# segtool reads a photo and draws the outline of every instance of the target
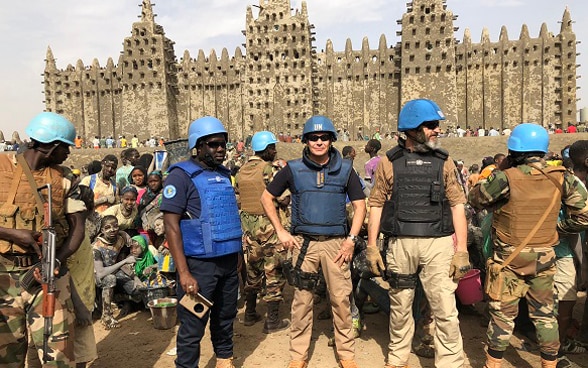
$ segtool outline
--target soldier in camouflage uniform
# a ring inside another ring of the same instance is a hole
[[[245,287],[246,299],[244,326],[251,326],[262,318],[256,311],[256,302],[258,293],[262,290],[265,281],[266,292],[264,298],[268,306],[267,318],[263,328],[263,333],[270,333],[286,329],[289,325],[288,320],[279,320],[279,305],[283,299],[282,292],[285,282],[281,267],[281,263],[285,250],[279,241],[274,228],[264,212],[260,200],[261,195],[281,167],[273,162],[277,153],[275,145],[278,141],[272,132],[262,131],[255,134],[252,139],[252,148],[255,152],[243,166],[236,176],[236,188],[239,198],[241,209],[241,221],[248,253],[247,278]],[[288,204],[288,198],[282,199],[275,202],[277,208]]]
[[[554,311],[554,297],[555,253],[552,247],[558,243],[558,233],[563,234],[577,233],[588,228],[588,210],[586,189],[577,178],[562,167],[547,167],[542,158],[547,151],[549,140],[548,132],[541,126],[534,124],[520,124],[513,131],[508,141],[509,154],[498,170],[494,171],[488,179],[477,184],[469,193],[469,202],[476,209],[487,208],[493,210],[492,236],[494,245],[494,256],[488,261],[501,265],[512,252],[528,238],[539,218],[546,216],[543,224],[529,240],[523,249],[508,266],[499,271],[504,278],[501,288],[497,278],[490,278],[489,287],[496,287],[497,295],[490,300],[489,306],[491,318],[487,332],[488,344],[486,368],[497,368],[501,366],[503,354],[509,344],[518,310],[519,298],[526,298],[529,306],[529,315],[536,328],[541,352],[542,368],[556,368],[558,350],[560,346],[557,321]],[[560,202],[566,213],[566,219],[558,222]],[[554,195],[557,202],[552,206]]]
[[[33,266],[38,262],[41,256],[36,245],[43,225],[43,214],[39,212],[35,198],[36,187],[32,189],[27,176],[25,164],[29,167],[37,188],[50,182],[52,194],[52,219],[56,234],[56,264],[60,269],[56,280],[55,309],[52,333],[48,340],[48,366],[75,367],[74,346],[74,313],[70,290],[70,276],[65,263],[78,248],[84,238],[84,226],[86,206],[83,200],[81,191],[69,170],[59,165],[66,160],[76,135],[73,124],[58,114],[46,112],[35,116],[26,129],[31,141],[26,151],[20,156],[0,155],[0,361],[3,367],[24,367],[27,349],[27,340],[32,340],[41,360],[42,356],[44,319],[42,315],[43,293],[39,285],[30,277]]]

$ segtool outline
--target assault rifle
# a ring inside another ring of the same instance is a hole
[[[47,184],[38,188],[39,196],[42,189],[47,189],[48,194],[47,199],[44,203],[44,222],[42,230],[42,249],[41,272],[41,281],[43,293],[42,310],[42,314],[44,318],[43,341],[43,364],[53,359],[49,354],[48,342],[53,330],[53,319],[55,310],[56,275],[55,277],[56,263],[60,263],[56,258],[56,233],[52,221],[52,197],[51,184]]]

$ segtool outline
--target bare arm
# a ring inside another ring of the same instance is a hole
[[[383,207],[375,207],[370,207],[370,211],[368,223],[368,247],[377,247],[377,240],[379,236],[380,228],[380,224]]]
[[[97,278],[101,279],[108,275],[113,274],[126,264],[135,263],[136,261],[135,257],[131,255],[123,260],[113,265],[109,266],[104,266],[102,261],[98,260],[94,260],[94,265]]]
[[[64,244],[61,248],[57,250],[56,254],[56,258],[64,265],[67,259],[67,258],[77,251],[83,240],[85,235],[85,226],[86,212],[74,212],[76,213],[66,214],[66,218],[70,229],[68,237]]]
[[[182,288],[186,293],[196,295],[199,291],[197,280],[192,275],[189,269],[185,255],[181,230],[180,225],[181,215],[164,211],[164,221],[169,249],[175,263],[177,272],[180,279],[180,284]]]
[[[280,241],[286,249],[287,249],[293,246],[300,249],[300,245],[296,240],[288,231],[286,231],[281,223],[277,210],[274,204],[274,199],[277,197],[273,196],[266,188],[263,193],[260,200],[266,214],[266,215],[272,224]]]
[[[453,223],[454,228],[457,242],[456,251],[461,252],[467,252],[467,222],[463,203],[455,206],[451,207]]]

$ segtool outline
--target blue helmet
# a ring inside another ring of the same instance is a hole
[[[433,101],[426,99],[416,99],[407,102],[400,111],[398,122],[398,130],[402,132],[418,128],[423,122],[431,121],[444,120],[446,119],[439,106]]]
[[[208,116],[203,117],[195,120],[190,124],[188,132],[188,149],[193,149],[197,144],[199,139],[206,136],[216,134],[222,133],[225,135],[225,139],[228,140],[228,134],[225,128],[220,120],[214,117]]]
[[[307,134],[315,132],[330,132],[332,136],[332,141],[337,141],[337,133],[333,123],[328,117],[320,115],[316,115],[308,119],[305,124],[303,129],[302,140],[304,141]]]
[[[74,140],[76,136],[75,126],[66,118],[58,114],[51,112],[42,112],[34,117],[24,131],[30,138],[42,143],[49,143],[57,141],[60,141],[69,145],[74,145]]]
[[[507,146],[509,151],[520,152],[538,152],[547,153],[549,144],[549,135],[545,128],[539,125],[532,123],[522,123],[515,127],[508,139]]]
[[[277,143],[278,141],[273,133],[266,131],[261,131],[254,134],[251,141],[252,149],[255,152],[260,152],[266,149],[268,145]]]

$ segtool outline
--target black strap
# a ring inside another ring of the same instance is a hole
[[[302,237],[304,240],[298,256],[297,261],[295,267],[295,269],[300,270],[309,246],[310,240],[311,239],[307,236]]]

